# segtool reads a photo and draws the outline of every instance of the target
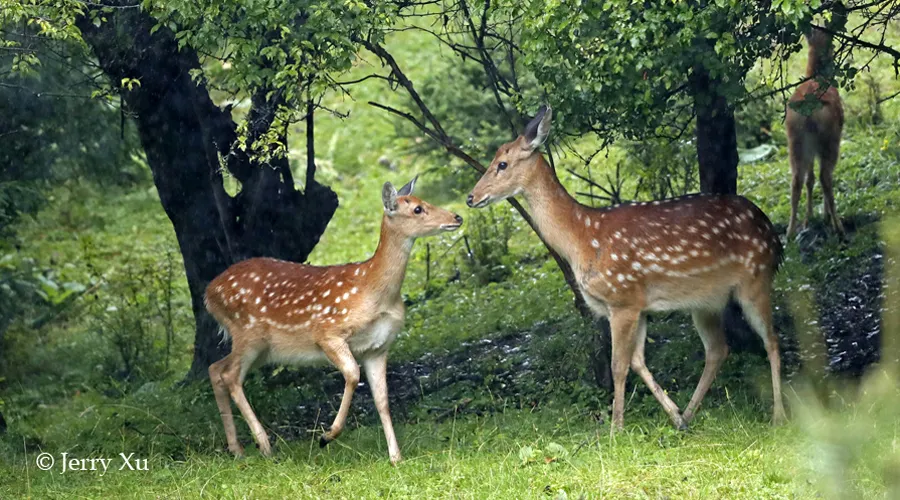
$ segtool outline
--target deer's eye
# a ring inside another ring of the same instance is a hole
[[[417,214],[421,214],[423,210],[421,206],[416,206],[414,209],[414,213]]]
[[[500,162],[498,165],[498,170],[504,170],[507,168],[508,164],[505,162]]]

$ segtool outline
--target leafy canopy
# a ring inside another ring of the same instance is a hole
[[[627,138],[636,138],[645,134],[667,136],[684,127],[692,117],[689,98],[693,98],[691,76],[703,70],[716,85],[715,91],[733,100],[745,94],[744,77],[759,58],[768,58],[780,52],[783,56],[798,49],[802,31],[808,26],[818,2],[787,0],[770,3],[734,0],[666,2],[644,2],[604,0],[584,2],[553,1],[520,4],[525,23],[520,43],[526,64],[543,84],[548,99],[566,120],[568,128],[575,133],[596,132],[607,138],[617,131]]]

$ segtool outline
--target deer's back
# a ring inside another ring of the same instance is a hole
[[[770,281],[782,260],[782,246],[772,223],[758,207],[744,197],[733,195],[692,195],[685,197],[627,205],[598,211],[591,216],[601,221],[593,235],[589,227],[584,239],[589,239],[590,245],[577,267],[583,287],[596,298],[608,302],[637,303],[650,308],[655,300],[660,309],[691,308],[690,302],[705,302],[709,297],[721,295],[723,290],[749,280]]]
[[[373,318],[364,318],[367,308],[361,284],[367,270],[364,264],[351,264],[335,266],[313,266],[266,258],[253,258],[234,264],[210,283],[205,294],[207,308],[219,323],[231,330],[241,331],[241,335],[263,340],[284,352],[312,349],[321,337],[351,330],[353,326]]]
[[[817,139],[830,140],[840,136],[844,120],[842,104],[838,90],[830,86],[822,92],[817,81],[809,80],[800,85],[793,94],[787,107],[785,123],[789,139],[801,135],[814,135]],[[790,103],[800,103],[812,98],[816,99],[821,103],[821,107],[813,111],[810,115],[806,115],[794,109]]]

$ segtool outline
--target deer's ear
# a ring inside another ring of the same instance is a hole
[[[544,144],[549,134],[551,127],[552,109],[548,106],[542,105],[537,114],[528,124],[523,135],[525,139],[525,144],[523,148],[529,151],[533,151]]]
[[[398,204],[397,200],[398,192],[390,182],[386,182],[383,187],[382,192],[382,199],[385,212],[391,215],[398,209]]]
[[[400,196],[407,196],[412,194],[414,190],[418,176],[417,174],[414,178],[405,185],[399,189],[400,190],[396,193]]]

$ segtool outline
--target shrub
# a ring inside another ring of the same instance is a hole
[[[492,207],[485,210],[475,212],[465,227],[466,245],[466,255],[463,259],[465,269],[469,271],[479,285],[504,280],[510,273],[511,258],[509,248],[509,241],[513,231],[513,224],[512,217],[508,212]]]
[[[140,383],[152,380],[160,380],[169,374],[174,349],[189,308],[178,304],[174,285],[178,271],[173,249],[165,249],[159,259],[149,258],[131,262],[121,268],[121,273],[105,285],[104,300],[95,301],[92,305],[90,329],[98,335],[109,349],[100,356],[103,374],[117,382]]]

